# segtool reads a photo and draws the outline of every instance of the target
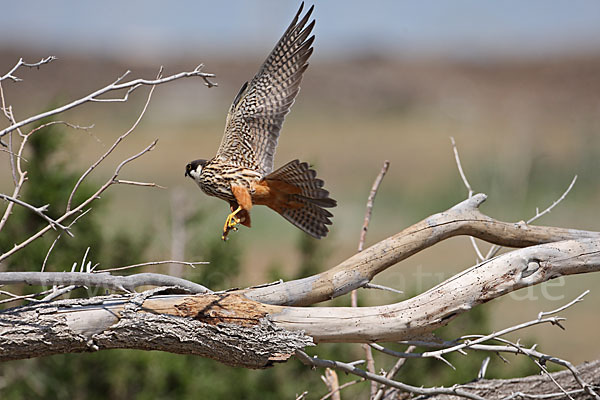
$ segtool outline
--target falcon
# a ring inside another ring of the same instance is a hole
[[[298,93],[303,74],[308,66],[308,60],[313,51],[314,35],[310,36],[315,24],[315,19],[308,23],[313,10],[313,5],[302,18],[303,2],[292,22],[251,81],[243,84],[228,112],[224,135],[216,155],[210,159],[198,159],[186,164],[185,174],[196,182],[204,193],[228,201],[232,212],[226,217],[221,239],[226,240],[229,232],[237,229],[238,225],[251,226],[250,211],[253,205],[265,205],[308,234],[319,239],[326,236],[333,215],[324,208],[336,207],[336,201],[329,197],[329,192],[323,188],[324,182],[316,177],[316,171],[310,168],[308,163],[294,160],[273,171],[274,156],[283,122]]]

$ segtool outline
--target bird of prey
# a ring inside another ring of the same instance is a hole
[[[308,22],[314,7],[313,5],[302,18],[303,3],[292,22],[251,81],[244,83],[234,100],[227,115],[224,135],[216,156],[208,160],[202,159],[194,160],[186,165],[185,175],[193,179],[206,194],[225,200],[230,203],[231,213],[227,216],[223,230],[222,239],[226,240],[229,230],[237,230],[238,223],[250,227],[250,211],[253,205],[265,205],[278,213],[294,225],[315,238],[321,238],[327,235],[332,215],[326,208],[335,207],[337,202],[329,197],[329,192],[323,188],[324,182],[316,177],[316,172],[305,162],[294,160],[273,171],[274,156],[283,121],[298,93],[303,74],[308,66],[308,60],[313,50],[314,35],[310,36],[316,20]]]

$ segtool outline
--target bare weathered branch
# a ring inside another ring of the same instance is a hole
[[[295,352],[297,358],[306,365],[313,367],[338,369],[351,374],[392,387],[400,389],[402,391],[416,394],[425,395],[447,394],[475,400],[484,400],[484,398],[464,390],[458,386],[448,388],[442,387],[428,388],[412,386],[401,382],[392,380],[380,375],[374,374],[339,361],[326,360],[310,356],[299,350]]]
[[[70,231],[69,228],[64,226],[51,218],[44,213],[48,208],[48,204],[40,207],[36,207],[30,204],[2,193],[0,193],[0,198],[17,204],[21,206],[30,210],[48,222],[53,229],[59,228],[66,232],[69,236],[73,237],[73,235]]]
[[[38,63],[26,63],[21,57],[19,60],[8,72],[0,77],[0,81],[7,79],[18,82],[23,80],[19,78],[12,74],[14,74],[18,68],[22,66],[30,68],[38,68],[41,66],[57,59],[57,57],[53,56],[48,56],[50,57],[42,58]]]
[[[153,273],[143,273],[126,276],[115,276],[105,272],[101,273],[69,272],[0,272],[0,284],[6,285],[11,284],[24,284],[40,286],[69,285],[98,287],[126,292],[133,292],[137,287],[149,285],[158,286],[174,286],[183,288],[195,293],[211,293],[211,290],[203,286],[187,280],[166,275]]]
[[[88,95],[57,108],[42,113],[12,124],[4,129],[0,130],[0,139],[8,133],[38,120],[61,113],[87,102],[98,101],[100,96],[108,92],[125,89],[129,89],[126,96],[131,92],[143,85],[153,86],[170,82],[178,79],[190,77],[198,77],[202,78],[207,86],[211,87],[216,85],[208,79],[215,76],[214,74],[202,72],[203,65],[201,64],[192,71],[188,72],[183,72],[165,77],[152,80],[141,79],[137,79],[122,83],[119,82],[127,75],[129,71],[112,83]]]
[[[600,233],[596,232],[562,228],[528,225],[524,223],[513,223],[496,220],[480,212],[478,208],[486,199],[485,194],[477,194],[472,197],[443,212],[431,216],[419,222],[347,259],[335,267],[320,274],[271,286],[247,290],[246,295],[250,298],[264,303],[284,305],[306,305],[318,303],[347,293],[371,281],[376,275],[393,265],[447,238],[460,235],[474,236],[486,241],[510,247],[523,247],[571,239],[593,238],[600,239]]]
[[[247,308],[243,317],[229,304],[219,302],[218,298],[213,297],[199,309],[187,308],[183,303],[179,309],[173,309],[171,314],[153,306],[152,301],[146,299],[147,292],[127,297],[123,303],[123,296],[96,297],[91,299],[70,299],[6,310],[0,313],[0,361],[28,358],[56,354],[82,352],[106,349],[131,349],[154,350],[212,358],[229,365],[251,368],[265,368],[276,362],[286,361],[296,351],[312,344],[311,339],[300,332],[291,332],[275,328],[258,310],[252,314]],[[229,307],[229,318],[211,318],[214,313],[218,313],[221,307]],[[119,301],[120,307],[115,307],[115,300]]]
[[[154,261],[148,262],[129,265],[120,267],[116,267],[98,270],[97,272],[111,272],[141,267],[158,265],[171,264],[175,264],[186,265],[193,268],[197,265],[205,265],[210,263],[204,261],[200,262],[192,262],[172,260],[167,260],[165,261]]]
[[[382,306],[357,308],[347,307],[321,307],[317,308],[285,307],[272,309],[271,320],[279,326],[289,330],[302,329],[317,342],[356,342],[395,341],[419,337],[449,323],[452,319],[478,305],[524,287],[534,285],[559,276],[600,271],[600,239],[581,239],[545,244],[514,251],[484,262],[458,274],[433,288],[413,298],[394,304]],[[561,322],[557,319],[548,318],[540,320],[554,323]]]
[[[67,208],[65,213],[54,222],[60,223],[74,216],[79,214],[91,203],[100,197],[101,194],[112,185],[119,183],[117,179],[119,172],[124,165],[133,160],[152,150],[156,144],[157,140],[153,141],[149,146],[137,154],[125,160],[118,165],[112,177],[93,194],[76,207],[71,210],[71,201],[77,189],[87,174],[101,162],[114,148],[127,135],[137,126],[147,107],[155,87],[154,85],[150,90],[145,104],[140,115],[132,127],[126,134],[121,136],[103,157],[102,157],[86,171],[78,181],[71,193],[67,202]],[[50,224],[15,246],[11,249],[0,255],[0,262],[26,247],[30,243],[38,239],[51,229]],[[26,177],[26,171],[22,170],[19,158],[17,161],[17,167],[20,176],[18,184],[15,187],[12,197],[16,198]],[[0,230],[1,230],[10,214],[13,202],[9,204],[0,222]],[[18,154],[22,154],[26,143],[31,134],[24,135]]]
[[[361,230],[358,248],[359,253],[363,251],[367,233],[371,218],[375,198],[381,183],[389,167],[389,161],[385,160],[382,167],[373,184],[370,193],[368,197],[363,225]],[[367,362],[367,371],[371,373],[375,373],[374,361],[371,348],[366,345],[362,345]],[[358,307],[358,297],[357,288],[351,291],[351,307]],[[371,380],[371,397],[374,397],[377,391],[377,383]]]
[[[535,399],[539,400],[546,399],[565,399],[565,394],[556,390],[555,384],[546,375],[533,375],[528,377],[508,379],[485,379],[463,385],[465,390],[469,390],[489,400]],[[589,399],[590,395],[580,388],[569,371],[562,371],[551,374],[553,379],[559,383],[567,392],[571,396],[577,400]],[[577,367],[584,379],[591,382],[595,382],[597,388],[600,374],[600,360],[582,364]],[[429,398],[435,400],[455,400],[456,397],[445,395],[437,395]]]

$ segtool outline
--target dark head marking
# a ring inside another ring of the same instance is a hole
[[[184,176],[188,176],[192,178],[193,178],[189,172],[193,171],[197,170],[198,166],[204,167],[208,161],[203,159],[199,159],[197,160],[192,161],[186,165],[185,174]]]

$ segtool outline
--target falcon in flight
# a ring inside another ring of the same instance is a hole
[[[224,135],[216,156],[209,160],[199,159],[186,164],[185,174],[195,181],[206,194],[228,201],[232,212],[227,216],[221,237],[225,241],[230,230],[237,230],[238,223],[250,227],[250,210],[254,204],[268,206],[294,225],[315,238],[326,237],[332,214],[324,208],[336,207],[336,201],[329,197],[329,192],[323,188],[324,182],[316,177],[316,172],[305,162],[294,160],[273,171],[274,155],[284,119],[298,93],[302,76],[308,65],[308,60],[313,50],[314,35],[310,36],[316,20],[309,22],[314,6],[301,18],[303,3],[292,22],[251,81],[244,83],[234,100],[227,115]]]

